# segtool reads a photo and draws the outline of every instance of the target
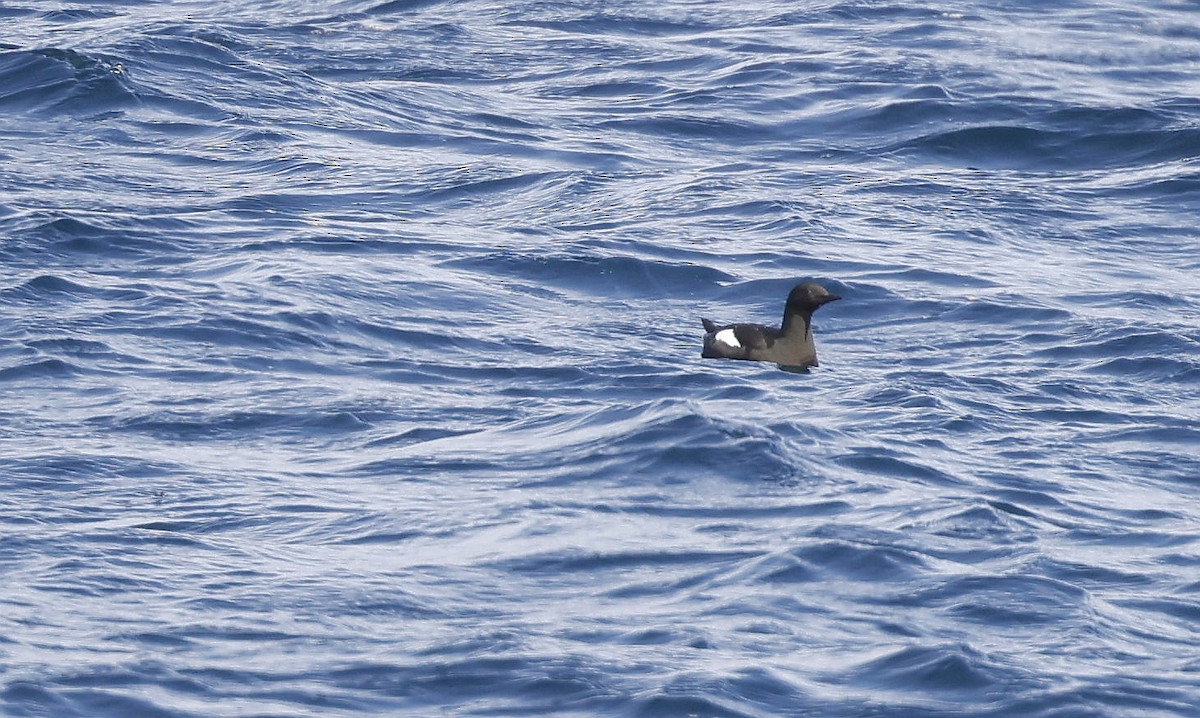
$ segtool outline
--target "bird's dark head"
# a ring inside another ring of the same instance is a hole
[[[821,286],[815,283],[803,283],[795,286],[788,295],[786,306],[788,312],[798,312],[811,313],[823,305],[842,298],[839,296],[831,293]]]

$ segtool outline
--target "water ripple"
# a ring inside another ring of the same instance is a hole
[[[1191,716],[1196,702],[1196,453],[1200,432],[1195,61],[1200,49],[1194,13],[1178,4],[997,7],[842,2],[655,5],[348,0],[337,3],[138,4],[119,0],[100,7],[0,8],[0,496],[1,711],[18,715],[357,715],[362,714]],[[775,323],[789,288],[807,279],[845,296],[813,319],[822,366],[802,375],[755,363],[701,360],[699,318]]]

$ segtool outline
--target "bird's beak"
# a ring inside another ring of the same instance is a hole
[[[821,304],[825,304],[842,299],[840,295],[829,294],[821,299]]]

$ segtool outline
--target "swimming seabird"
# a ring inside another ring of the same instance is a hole
[[[785,367],[796,368],[818,366],[811,325],[812,314],[823,305],[841,298],[815,283],[803,283],[795,286],[788,295],[781,328],[777,329],[759,324],[741,323],[719,326],[707,318],[701,318],[705,331],[702,357],[773,362]]]

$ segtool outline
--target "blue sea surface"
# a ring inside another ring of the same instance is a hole
[[[398,716],[1200,716],[1200,6],[1193,2],[611,2],[438,0],[17,2],[0,7],[0,705],[3,716],[200,718]],[[805,279],[844,296],[814,316],[821,367],[799,374],[765,363],[702,360],[700,320],[778,322],[789,287]]]

